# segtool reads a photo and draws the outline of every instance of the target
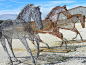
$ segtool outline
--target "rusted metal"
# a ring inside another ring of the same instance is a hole
[[[55,8],[52,9],[48,15],[46,16],[45,21],[47,20],[51,22],[50,25],[48,26],[49,27],[40,31],[39,30],[37,32],[39,32],[39,33],[48,33],[51,34],[59,38],[63,41],[61,45],[62,46],[63,42],[65,42],[66,45],[66,41],[63,39],[63,34],[61,32],[59,32],[59,28],[62,28],[62,29],[67,29],[67,30],[70,30],[74,32],[77,34],[75,38],[72,39],[75,39],[77,36],[79,34],[81,38],[81,40],[83,40],[81,35],[78,30],[76,29],[75,24],[77,21],[80,20],[80,23],[81,23],[83,29],[85,27],[85,16],[82,15],[82,14],[75,14],[75,15],[71,15],[68,10],[66,9],[66,5],[63,6],[61,7],[61,6],[56,6]],[[66,19],[63,19],[63,20],[59,20],[59,16],[61,13],[67,17]],[[52,32],[51,29],[52,29]],[[67,45],[66,46],[67,46]]]

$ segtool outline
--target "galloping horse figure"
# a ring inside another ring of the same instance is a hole
[[[28,38],[32,41],[33,40],[35,40],[37,44],[37,48],[38,52],[37,53],[37,58],[39,54],[39,42],[38,38],[34,35],[33,34],[33,30],[30,25],[31,19],[32,18],[35,22],[41,31],[43,28],[43,26],[41,18],[41,14],[39,6],[34,6],[33,4],[29,4],[25,6],[21,11],[17,17],[14,21],[5,21],[2,23],[0,25],[1,41],[1,43],[4,49],[8,55],[8,57],[10,61],[10,65],[13,65],[13,63],[10,55],[7,49],[5,39],[6,37],[7,40],[11,51],[14,59],[16,60],[14,61],[18,61],[18,60],[15,56],[12,49],[12,39],[18,39],[22,42],[25,47],[27,51],[27,53],[28,51],[31,56],[32,61],[34,65],[36,65],[35,61],[30,48],[29,48],[28,44],[26,40],[26,38]],[[26,30],[24,26],[27,25],[28,25],[28,29]]]
[[[64,11],[68,10],[66,9],[66,5],[64,5],[62,8],[61,6],[57,6],[50,11],[50,12],[44,20],[45,25],[47,25],[45,29],[45,26],[44,26],[44,29],[43,30],[37,30],[38,33],[48,33],[60,38],[62,40],[62,45],[64,41],[65,44],[67,48],[66,41],[63,39],[63,34],[61,32],[59,32],[59,29],[56,27],[57,22],[56,21],[53,22],[52,20],[52,17],[54,14],[59,13],[59,14],[62,13]],[[68,12],[68,14],[66,16],[69,16],[71,14]],[[57,19],[56,20],[58,20],[58,18],[57,17],[59,17],[59,15],[56,17]],[[47,22],[49,22],[49,26],[47,25]],[[45,22],[45,21],[47,21]],[[44,25],[44,24],[43,24]],[[48,47],[48,46],[47,47]]]
[[[67,46],[65,40],[64,38],[63,40],[63,35],[60,31],[59,33],[59,28],[65,29],[73,31],[77,34],[76,36],[79,34],[81,38],[81,40],[83,40],[81,35],[77,29],[75,28],[75,24],[79,19],[83,28],[85,27],[85,17],[83,15],[79,14],[71,15],[67,9],[66,10],[66,5],[62,6],[64,7],[58,6],[57,6],[50,11],[50,12],[45,19],[45,20],[49,20],[49,22],[51,22],[48,28],[44,28],[44,29],[37,32],[43,33],[47,33],[57,36],[55,37],[59,37],[62,41],[61,47],[64,41],[67,48]],[[59,16],[61,13],[67,17],[67,19],[61,20],[59,20]],[[77,37],[73,38],[74,39]],[[52,30],[52,31],[51,32],[51,30]],[[49,31],[50,31],[50,32],[49,33]]]
[[[75,32],[77,34],[76,36],[79,34],[81,38],[81,40],[83,40],[81,35],[80,35],[79,31],[75,28],[75,24],[79,19],[83,29],[85,27],[85,16],[82,15],[82,14],[75,14],[75,15],[71,15],[68,10],[66,9],[66,5],[64,5],[63,7],[58,6],[52,9],[52,11],[47,15],[47,17],[45,18],[45,21],[46,19],[49,19],[51,22],[55,22],[51,24],[56,24],[54,26],[60,27],[59,28],[64,28],[65,29],[65,28],[67,29]],[[59,20],[59,15],[62,13],[64,15],[67,17],[67,19]],[[73,27],[71,27],[71,25],[69,24],[69,25],[67,25],[68,23],[74,23],[72,24]],[[60,25],[61,23],[64,24],[64,25]],[[70,29],[70,28],[74,28],[74,29]],[[74,39],[77,37],[73,38]],[[53,12],[53,10],[55,11]],[[69,28],[68,26],[70,26]],[[58,8],[56,9],[56,8]],[[65,10],[63,11],[63,10]],[[59,8],[58,7],[59,7]],[[62,8],[63,8],[63,9]],[[68,22],[69,21],[69,22]],[[65,26],[64,25],[65,25]],[[67,26],[66,25],[67,25]],[[63,26],[63,27],[62,26]]]
[[[70,30],[76,33],[76,37],[75,37],[71,39],[75,39],[77,36],[79,34],[82,41],[83,41],[83,39],[81,35],[77,29],[76,30],[75,23],[80,20],[80,22],[82,26],[83,29],[85,26],[85,16],[84,16],[81,14],[74,14],[76,15],[71,15],[71,18],[64,19],[62,20],[58,20],[57,23],[57,29],[58,27],[62,29]],[[62,47],[63,42],[61,45]]]

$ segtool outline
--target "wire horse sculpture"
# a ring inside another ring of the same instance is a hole
[[[62,6],[57,6],[51,10],[49,14],[47,16],[44,21],[49,20],[47,21],[51,22],[48,28],[44,29],[39,31],[39,30],[36,32],[43,33],[48,33],[60,38],[62,41],[62,42],[60,46],[61,47],[64,41],[65,43],[65,45],[67,49],[67,45],[65,39],[64,40],[63,35],[60,31],[59,33],[59,28],[70,30],[76,33],[77,34],[75,38],[72,39],[75,39],[79,33],[80,36],[82,41],[83,40],[81,35],[77,29],[75,28],[75,24],[79,19],[83,28],[85,27],[85,16],[84,16],[81,14],[79,14],[71,15],[67,9],[66,10],[66,5],[63,6],[61,7]],[[61,13],[67,17],[67,19],[59,20],[59,16]],[[52,30],[52,31],[51,32],[51,30]]]
[[[13,57],[17,63],[18,60],[15,56],[13,51],[12,48],[12,39],[18,39],[22,42],[25,47],[27,51],[27,53],[28,51],[31,56],[32,61],[34,65],[36,65],[35,61],[30,48],[29,48],[28,44],[26,40],[26,38],[29,38],[32,42],[32,40],[36,41],[37,45],[37,51],[38,49],[37,54],[37,58],[39,54],[39,42],[38,38],[34,35],[33,34],[33,30],[30,25],[31,19],[32,18],[35,22],[40,30],[44,29],[43,28],[43,26],[41,18],[41,14],[39,6],[34,6],[33,4],[29,4],[25,6],[21,11],[17,17],[14,21],[10,21],[10,20],[2,22],[0,25],[1,40],[1,43],[4,49],[4,50],[7,54],[10,61],[10,65],[13,65],[12,59],[7,49],[5,39],[6,38],[8,42],[10,50],[11,50]],[[26,28],[23,26],[28,25],[28,29],[24,29]]]

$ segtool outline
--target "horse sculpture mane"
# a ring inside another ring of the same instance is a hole
[[[49,18],[51,15],[52,13],[52,15],[55,14],[55,9],[56,11],[59,7],[60,9],[60,6],[57,6],[53,8],[46,17],[45,19]]]
[[[54,14],[63,12],[63,11],[67,10],[66,7],[66,5],[62,6],[61,8],[61,6],[57,6],[52,9],[46,17],[45,20],[51,18]]]
[[[30,6],[34,6],[34,4],[29,4],[27,5],[23,8],[19,14],[16,19],[22,19],[22,16],[26,14],[28,8],[29,10]]]

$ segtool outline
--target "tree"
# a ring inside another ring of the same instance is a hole
[[[4,20],[0,20],[0,25],[3,21]]]

